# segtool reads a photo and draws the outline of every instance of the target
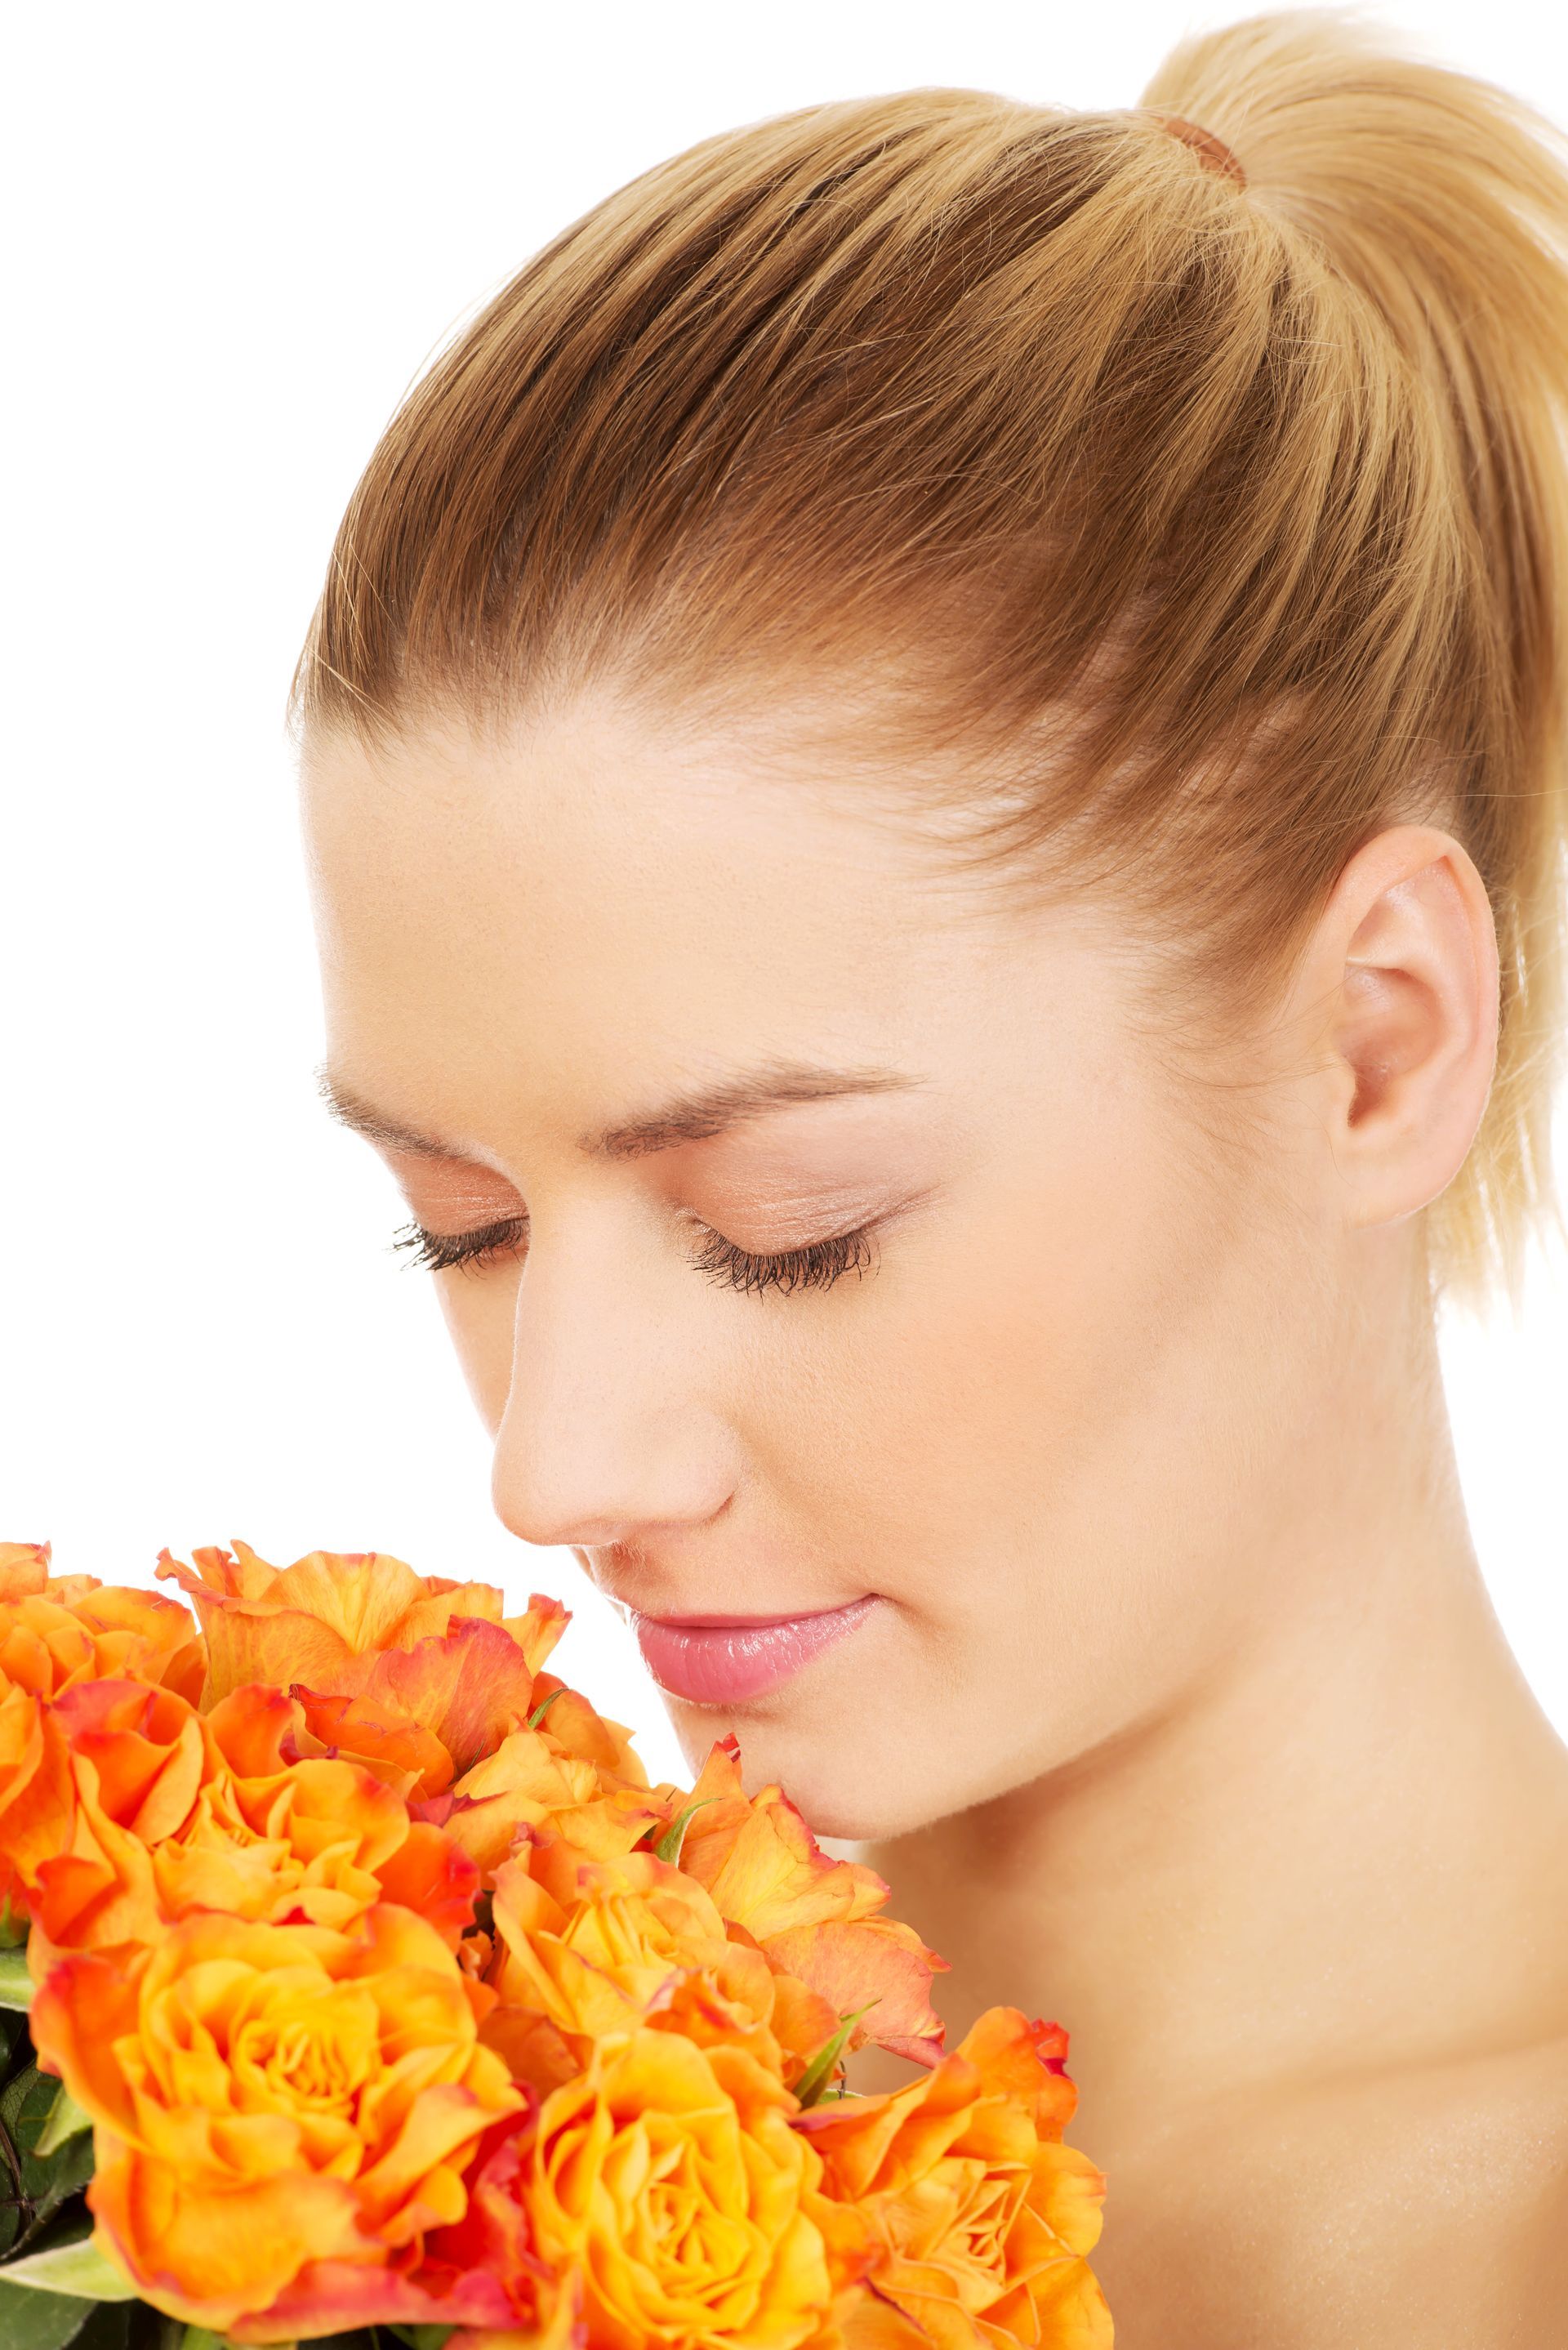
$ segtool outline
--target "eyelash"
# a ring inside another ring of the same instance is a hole
[[[459,1234],[448,1235],[431,1232],[413,1220],[400,1229],[390,1243],[395,1251],[406,1253],[410,1266],[434,1272],[472,1267],[504,1255],[521,1253],[527,1233],[527,1219],[514,1217],[501,1220]]]
[[[774,1286],[786,1293],[802,1288],[826,1288],[851,1271],[862,1275],[877,1263],[870,1224],[829,1239],[771,1255],[753,1254],[711,1231],[693,1262],[696,1268],[723,1286],[754,1295]],[[454,1235],[433,1233],[413,1222],[400,1230],[392,1243],[414,1266],[432,1271],[472,1269],[523,1251],[527,1236],[527,1219],[510,1218]]]
[[[722,1284],[753,1295],[774,1286],[787,1293],[799,1288],[827,1288],[851,1270],[861,1275],[874,1268],[876,1260],[868,1225],[848,1232],[773,1255],[754,1255],[711,1232],[694,1261],[696,1267]]]

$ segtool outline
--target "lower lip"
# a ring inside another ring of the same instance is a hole
[[[732,1704],[756,1696],[782,1682],[858,1627],[877,1602],[870,1594],[841,1608],[769,1621],[673,1623],[633,1612],[632,1622],[643,1659],[658,1684],[668,1693],[696,1703]]]

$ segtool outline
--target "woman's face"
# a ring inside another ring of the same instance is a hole
[[[879,1839],[974,1804],[1064,1763],[1171,1705],[1268,1609],[1268,1531],[1293,1507],[1292,1414],[1318,1375],[1310,1263],[1326,1245],[1309,1146],[1281,1134],[1263,1155],[1222,1152],[1193,1117],[1193,1089],[1136,1014],[1127,929],[1110,911],[1005,911],[958,879],[938,839],[862,784],[754,765],[737,743],[680,747],[601,700],[502,743],[431,730],[378,754],[337,738],[310,746],[304,777],[336,1092],[387,1157],[436,1258],[445,1316],[494,1444],[494,1503],[528,1543],[570,1545],[597,1586],[630,1609],[693,1768],[717,1735],[738,1732],[748,1784],[781,1779],[823,1835]]]

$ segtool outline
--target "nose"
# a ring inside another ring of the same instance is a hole
[[[595,1548],[632,1541],[653,1527],[703,1524],[722,1508],[733,1490],[736,1464],[733,1431],[703,1390],[702,1362],[711,1355],[684,1321],[666,1267],[624,1235],[613,1243],[600,1232],[557,1231],[545,1242],[535,1232],[517,1292],[509,1389],[495,1439],[491,1492],[496,1513],[509,1530],[532,1544]]]

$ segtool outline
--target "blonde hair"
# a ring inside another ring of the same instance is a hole
[[[1498,1278],[1514,1294],[1529,1230],[1555,1217],[1550,1132],[1563,985],[1568,163],[1561,131],[1511,94],[1411,54],[1351,8],[1273,11],[1180,42],[1131,110],[1076,112],[940,87],[811,107],[711,138],[627,184],[556,237],[455,338],[389,425],[347,510],[295,684],[299,722],[372,736],[442,704],[493,715],[607,679],[682,712],[742,711],[786,680],[879,675],[865,719],[915,754],[950,751],[982,858],[1046,866],[1122,890],[1220,1004],[1255,1005],[1287,967],[1349,856],[1394,819],[1440,821],[1465,844],[1488,888],[1501,945],[1501,1049],[1484,1122],[1462,1171],[1428,1214],[1435,1281],[1477,1302]]]

